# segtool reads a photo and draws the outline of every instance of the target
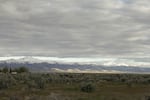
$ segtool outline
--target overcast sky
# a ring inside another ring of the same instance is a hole
[[[65,57],[115,57],[123,57],[127,58],[131,57],[136,58],[149,58],[150,56],[150,0],[0,0],[0,56],[42,56]]]

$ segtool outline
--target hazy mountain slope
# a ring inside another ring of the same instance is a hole
[[[118,72],[123,73],[121,72],[134,73],[148,73],[150,72],[150,68],[146,67],[129,66],[119,65],[120,66],[113,65],[115,66],[111,65],[106,65],[108,66],[102,65],[89,64],[73,63],[68,63],[52,61],[42,60],[36,58],[30,57],[23,57],[18,59],[14,59],[10,58],[12,59],[2,60],[0,62],[0,67],[5,67],[5,66],[14,68],[17,67],[24,66],[28,68],[32,71],[41,72],[55,72],[53,71],[60,72],[90,72],[94,73],[94,72],[98,73],[100,72],[104,72],[108,73],[109,72],[114,72],[112,73]]]

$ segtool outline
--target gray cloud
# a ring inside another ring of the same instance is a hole
[[[0,3],[0,56],[13,55],[31,55],[46,56],[50,56],[67,57],[65,56],[74,57],[100,57],[104,56],[119,57],[142,57],[149,56],[150,50],[149,52],[150,46],[149,47],[150,37],[149,30],[150,23],[149,19],[150,15],[150,0],[87,0],[31,0],[1,0]]]

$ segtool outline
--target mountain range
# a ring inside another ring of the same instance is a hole
[[[46,59],[38,57],[34,57],[28,56],[30,57],[11,57],[6,59],[0,59],[0,67],[5,67],[5,66],[13,68],[24,66],[31,70],[29,71],[36,72],[62,72],[79,73],[150,73],[150,67],[136,66],[134,66],[128,65],[124,63],[120,64],[120,63],[117,64],[113,62],[112,64],[112,59],[106,60],[101,60],[104,62],[98,63],[94,63],[94,60],[89,60],[79,61],[83,59],[80,59],[74,62],[74,59],[70,60],[71,61],[64,59],[52,58]],[[99,62],[101,61],[100,59]]]

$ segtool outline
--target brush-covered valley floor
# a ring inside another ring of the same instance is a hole
[[[1,73],[0,76],[0,100],[150,100],[150,75],[134,74],[98,74],[78,73],[46,73],[48,74],[40,73],[25,73],[15,74],[5,73]]]

